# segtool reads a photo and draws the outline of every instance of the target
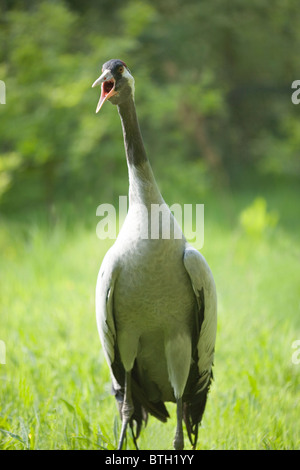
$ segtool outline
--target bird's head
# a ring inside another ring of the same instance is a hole
[[[102,66],[102,72],[98,79],[93,83],[92,87],[99,85],[101,85],[101,95],[96,109],[96,113],[99,111],[105,101],[108,100],[115,105],[119,105],[134,95],[134,79],[131,74],[129,69],[123,61],[116,59],[111,59]]]

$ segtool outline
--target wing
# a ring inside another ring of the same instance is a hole
[[[217,321],[217,300],[215,284],[211,271],[204,257],[194,248],[186,244],[183,261],[186,270],[190,278],[197,301],[195,323],[196,349],[193,354],[190,373],[185,393],[184,419],[190,441],[194,449],[196,448],[198,433],[198,427],[201,422],[203,414],[205,409],[207,397],[212,377],[212,371],[216,333]]]
[[[198,360],[198,369],[201,380],[201,385],[203,389],[210,379],[214,356],[217,322],[217,300],[216,289],[212,273],[204,257],[195,249],[187,243],[183,260],[185,268],[189,275],[197,301],[199,315],[204,317],[198,320],[202,321],[200,328],[197,344]]]
[[[97,325],[99,334],[105,357],[110,369],[113,383],[113,388],[116,390],[120,388],[113,374],[112,366],[115,360],[116,348],[116,333],[113,308],[113,301],[114,289],[119,270],[118,265],[114,260],[113,254],[110,249],[105,256],[99,271],[96,287],[96,313]]]

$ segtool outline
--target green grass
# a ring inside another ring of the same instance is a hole
[[[0,365],[0,449],[115,449],[120,426],[116,404],[110,393],[109,373],[102,353],[95,322],[94,303],[94,289],[99,266],[110,243],[98,240],[94,228],[90,229],[78,224],[68,228],[62,221],[51,227],[43,223],[18,223],[3,218],[0,229],[0,280],[1,284],[0,305],[0,339],[6,343],[6,365]],[[264,227],[255,234],[240,227],[238,216],[240,209],[235,199],[229,201],[234,223],[225,223],[225,217],[215,217],[207,202],[205,212],[205,244],[203,252],[212,268],[217,285],[219,304],[219,320],[214,373],[215,377],[199,437],[199,449],[300,449],[299,413],[300,387],[300,365],[292,364],[292,342],[300,338],[300,278],[299,261],[300,257],[299,222],[295,231],[289,229],[280,210],[278,224],[274,227]],[[172,417],[167,424],[162,424],[151,417],[139,441],[141,449],[171,449],[175,427],[175,408],[171,403],[168,407]],[[245,197],[242,207],[253,203],[253,198]],[[128,447],[133,449],[132,440],[128,438]]]

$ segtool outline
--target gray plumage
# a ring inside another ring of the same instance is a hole
[[[129,70],[122,61],[112,60],[103,65],[101,76],[93,85],[102,84],[102,90],[97,111],[107,99],[117,105],[122,124],[129,177],[129,207],[127,216],[116,241],[104,258],[99,272],[96,289],[96,314],[99,333],[105,356],[110,369],[114,393],[119,403],[122,420],[122,428],[119,445],[122,449],[128,423],[132,429],[135,444],[149,413],[164,422],[169,416],[164,403],[170,401],[177,402],[177,426],[174,442],[175,449],[183,449],[182,419],[184,420],[189,438],[194,448],[197,442],[198,428],[202,418],[211,381],[216,331],[216,288],[211,271],[203,256],[187,242],[177,223],[163,199],[158,188],[145,152],[134,105],[134,80]],[[160,221],[158,238],[151,238],[151,209],[154,204],[159,204],[162,215]],[[169,240],[162,237],[163,229],[169,224],[170,231]]]

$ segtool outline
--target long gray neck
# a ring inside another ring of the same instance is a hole
[[[153,203],[162,203],[163,200],[158,188],[149,162],[146,154],[137,117],[133,97],[130,97],[128,100],[117,106],[121,120],[123,132],[126,156],[129,175],[129,204],[136,203],[143,204],[147,206]]]
[[[138,166],[147,161],[147,158],[138,121],[136,113],[134,101],[132,97],[131,97],[119,106],[118,104],[118,109],[122,124],[124,139],[125,149],[128,165]]]

